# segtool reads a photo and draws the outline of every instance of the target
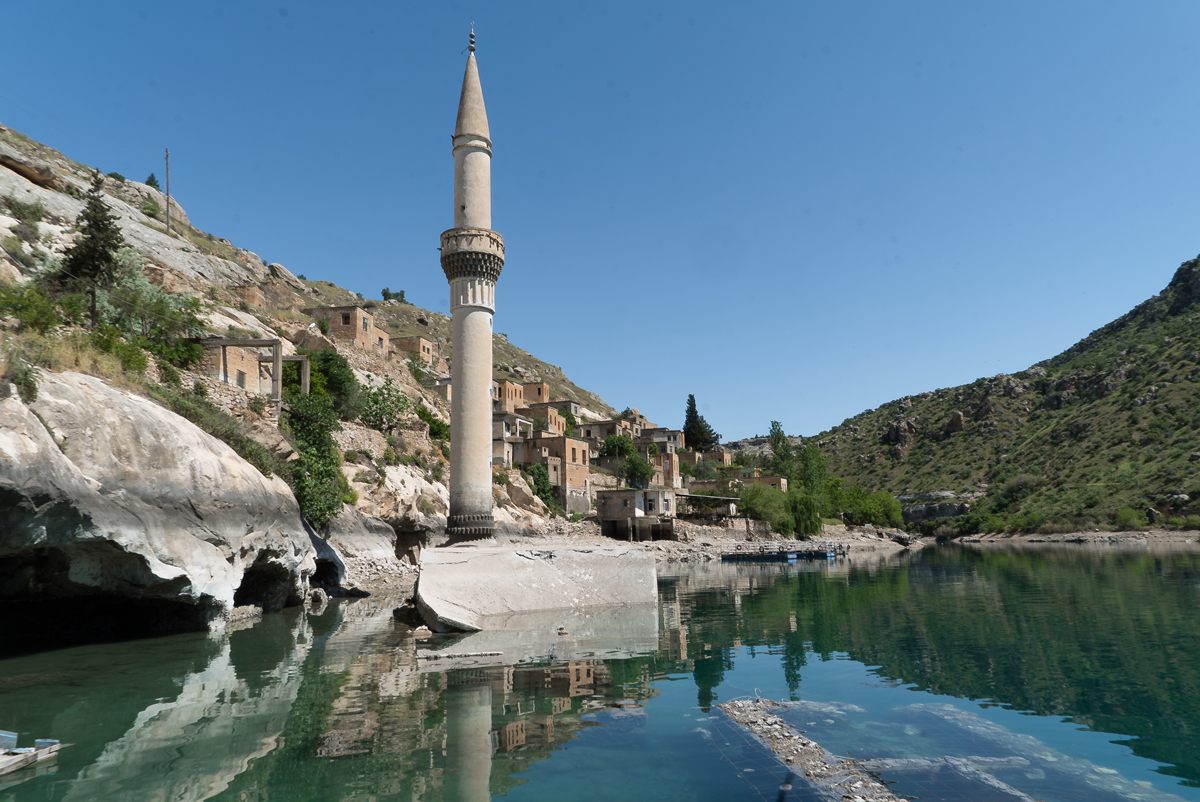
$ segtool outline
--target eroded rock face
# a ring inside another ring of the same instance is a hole
[[[314,553],[290,489],[279,477],[265,477],[224,444],[177,415],[149,401],[82,374],[42,372],[36,401],[26,406],[12,391],[0,400],[0,597],[6,604],[71,609],[85,618],[90,609],[112,607],[105,620],[124,615],[150,628],[145,634],[202,626],[222,617],[235,604],[254,604],[269,610],[300,601],[314,567]]]

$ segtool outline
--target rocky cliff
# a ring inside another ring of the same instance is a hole
[[[278,477],[265,477],[226,445],[182,418],[145,399],[83,374],[42,374],[37,400],[27,405],[8,387],[0,404],[0,597],[7,597],[6,615],[0,617],[6,648],[24,631],[23,617],[44,633],[50,617],[71,628],[76,636],[135,633],[202,627],[227,614],[235,605],[256,605],[270,611],[299,600],[315,568],[314,551],[290,488]]]

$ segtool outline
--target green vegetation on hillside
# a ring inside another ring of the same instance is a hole
[[[926,519],[918,524],[927,531],[948,534],[988,531],[1070,530],[1080,528],[1145,526],[1152,517],[1161,525],[1195,526],[1200,510],[1200,280],[1200,259],[1181,264],[1166,289],[1063,353],[1015,375],[1003,375],[902,399],[858,415],[814,439],[835,473],[898,494],[911,494],[910,504],[929,502],[933,493],[939,501],[971,504],[969,514]]]
[[[760,484],[750,483],[744,485],[740,498],[740,510],[751,517],[768,521],[776,532],[807,537],[820,534],[822,519],[836,519],[854,525],[871,524],[896,527],[903,523],[899,501],[887,492],[869,492],[829,473],[824,456],[811,442],[797,448],[786,435],[779,421],[771,421],[769,441],[770,453],[761,458],[739,453],[738,470],[760,468],[787,479],[787,492]]]

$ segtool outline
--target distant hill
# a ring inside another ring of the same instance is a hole
[[[814,438],[835,474],[900,495],[910,518],[939,519],[925,528],[959,531],[1080,527],[1145,522],[1147,508],[1155,508],[1166,517],[1200,513],[1200,290],[1200,258],[1181,264],[1165,290],[1060,354],[1019,373],[981,379],[970,384],[902,398],[853,417]],[[742,441],[741,448],[762,449],[762,441]]]

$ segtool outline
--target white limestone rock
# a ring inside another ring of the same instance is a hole
[[[42,372],[36,401],[26,406],[9,387],[0,402],[0,597],[67,598],[101,595],[181,604],[198,612],[194,620],[214,621],[232,608],[239,586],[244,586],[240,600],[272,609],[300,601],[314,567],[314,552],[290,489],[279,477],[266,477],[227,446],[181,417],[149,401],[82,374]]]

